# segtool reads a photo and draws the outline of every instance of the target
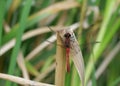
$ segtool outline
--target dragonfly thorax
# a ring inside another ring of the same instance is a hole
[[[70,40],[71,34],[69,33],[65,33],[64,38],[65,36],[65,43],[64,43],[66,48],[70,48]]]

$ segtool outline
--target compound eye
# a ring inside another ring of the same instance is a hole
[[[69,37],[71,37],[71,34],[69,34]]]
[[[63,36],[66,37],[71,37],[71,34],[67,33]]]

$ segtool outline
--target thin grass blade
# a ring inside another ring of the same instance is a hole
[[[2,29],[3,21],[5,10],[5,8],[6,0],[0,0],[0,12],[1,10],[0,17],[0,46],[1,48],[2,35]]]

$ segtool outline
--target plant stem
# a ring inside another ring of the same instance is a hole
[[[64,86],[65,76],[65,55],[64,51],[65,51],[63,47],[62,48],[63,44],[62,41],[58,33],[57,35],[57,46],[58,44],[57,48],[56,59],[56,69],[55,78],[55,82],[56,86]]]

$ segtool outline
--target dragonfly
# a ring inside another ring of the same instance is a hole
[[[66,52],[66,56],[65,54],[66,58],[66,68],[67,72],[70,72],[70,60],[69,62],[70,58],[70,55],[72,55],[72,59],[75,66],[77,70],[79,75],[82,82],[82,86],[84,86],[84,76],[85,78],[84,71],[84,62],[81,50],[78,43],[76,38],[72,29],[68,28],[64,28],[66,29],[58,30],[57,32],[59,36],[60,34],[61,40],[62,38],[63,46],[61,47],[64,47]],[[50,27],[49,28],[50,30],[54,32]]]
[[[70,40],[71,34],[69,33],[65,33],[64,35],[65,39],[64,43],[66,50],[66,64],[67,72],[70,72],[70,65],[69,60],[70,48]]]
[[[63,42],[64,47],[65,45],[66,55],[66,68],[68,73],[70,70],[69,56],[72,55],[72,59],[76,69],[77,69],[79,75],[82,82],[82,86],[84,86],[84,77],[85,79],[84,70],[85,72],[84,67],[84,62],[81,50],[79,46],[78,42],[72,29],[68,28],[63,30],[62,30],[57,33],[60,35],[60,36]]]
[[[69,60],[70,48],[70,40],[71,34],[69,33],[65,33],[64,36],[65,37],[64,46],[66,49],[65,48],[66,52],[66,66],[67,72],[70,72],[70,64]],[[51,29],[53,28],[47,27],[53,32],[55,32]]]

